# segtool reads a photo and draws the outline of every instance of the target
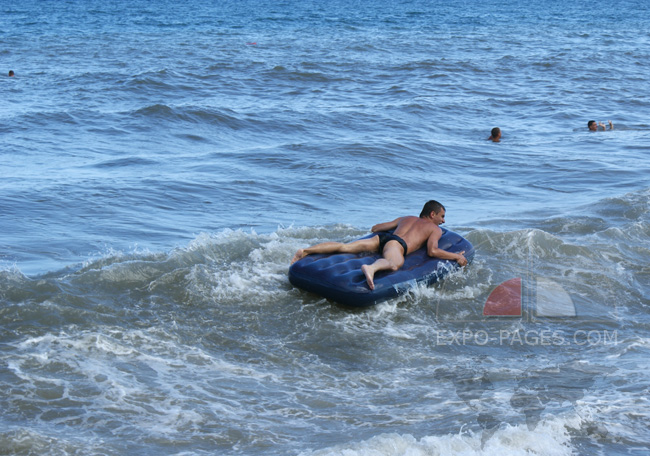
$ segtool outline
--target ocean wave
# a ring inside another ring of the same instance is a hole
[[[289,288],[286,277],[289,260],[298,248],[328,240],[350,241],[361,236],[365,231],[346,225],[283,228],[269,234],[231,230],[201,234],[186,246],[163,252],[134,251],[130,253],[111,252],[97,260],[89,260],[71,274],[67,269],[49,274],[41,279],[53,283],[63,281],[71,285],[100,287],[109,293],[118,293],[130,288],[154,290],[165,295],[165,289],[175,295],[193,290],[200,299],[217,299],[223,302],[271,302],[275,299],[285,300]],[[606,290],[627,289],[647,267],[648,250],[642,243],[650,229],[645,222],[633,223],[623,229],[611,228],[600,218],[583,217],[575,219],[557,219],[545,222],[545,229],[528,229],[501,232],[483,228],[466,228],[466,235],[477,251],[475,263],[456,279],[454,274],[449,282],[459,287],[454,293],[467,293],[468,300],[480,298],[492,287],[509,278],[519,276],[542,275],[582,294],[595,284],[604,289],[598,299],[605,299]],[[32,281],[20,276],[11,268],[1,273],[5,291],[16,288],[12,283],[21,283],[17,288],[38,284],[38,280]],[[462,282],[471,283],[476,287],[471,293]],[[424,289],[420,298],[428,298]]]
[[[327,240],[353,241],[367,232],[351,225],[281,227],[269,234],[234,229],[200,234],[184,246],[164,251],[109,251],[82,264],[30,279],[11,266],[0,273],[1,319],[7,377],[1,387],[12,390],[11,398],[4,398],[6,416],[15,422],[25,419],[49,429],[50,424],[76,430],[71,440],[43,440],[38,436],[24,436],[29,445],[72,445],[86,431],[130,436],[130,448],[156,440],[162,447],[190,445],[198,440],[208,440],[216,449],[229,451],[235,434],[241,448],[256,451],[260,433],[243,431],[253,426],[282,448],[297,448],[305,454],[397,454],[401,452],[465,451],[472,455],[522,451],[572,453],[599,440],[614,448],[619,437],[633,443],[641,420],[628,419],[635,432],[620,433],[613,409],[593,420],[582,403],[598,404],[593,384],[577,383],[615,376],[627,387],[632,384],[626,366],[617,367],[617,358],[646,356],[647,342],[629,335],[645,324],[625,320],[640,313],[638,297],[619,251],[631,236],[643,239],[644,210],[613,220],[621,226],[609,226],[599,215],[581,216],[574,232],[568,220],[554,220],[545,227],[501,232],[484,228],[464,228],[463,233],[476,246],[475,262],[433,287],[420,287],[407,295],[366,310],[351,311],[291,287],[286,276],[292,254],[299,248]],[[513,277],[522,277],[523,313],[519,317],[497,318],[483,315],[484,306],[494,288]],[[532,305],[550,281],[566,291],[578,315],[552,319],[540,317]],[[295,445],[297,434],[340,432],[339,426],[353,427],[361,437],[324,449],[306,451],[310,444]],[[597,331],[610,337],[613,331],[622,331],[614,347],[588,346],[569,331]],[[633,398],[610,392],[633,416],[637,409]],[[571,362],[588,356],[590,375],[580,375]],[[10,438],[23,435],[24,429],[14,427],[2,435]],[[564,344],[549,349],[545,331]],[[628,205],[640,197],[635,193],[614,204]],[[586,399],[567,405],[563,399],[577,395]],[[431,423],[441,427],[440,433],[431,433]],[[493,339],[476,339],[477,334],[493,335]],[[118,453],[121,444],[113,441],[110,447]],[[634,388],[642,388],[644,379],[637,379]]]
[[[509,425],[497,430],[487,439],[481,434],[468,431],[447,435],[433,435],[417,438],[409,434],[381,434],[365,441],[339,445],[326,449],[300,453],[300,456],[395,456],[405,454],[416,456],[435,454],[457,454],[478,456],[499,455],[505,454],[526,456],[532,454],[543,456],[573,455],[578,450],[571,441],[571,434],[576,427],[580,427],[582,420],[578,417],[559,417],[546,419],[532,431],[524,425]]]
[[[154,166],[160,163],[158,161],[139,157],[127,157],[123,158],[105,161],[92,165],[92,167],[100,169],[107,168],[117,168],[135,166]]]
[[[131,114],[146,120],[159,120],[171,122],[183,122],[193,124],[217,126],[225,127],[236,130],[244,129],[248,121],[239,114],[231,110],[217,110],[209,108],[194,107],[188,106],[174,107],[163,104],[157,104],[141,108]]]

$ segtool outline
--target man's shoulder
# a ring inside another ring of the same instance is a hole
[[[400,226],[408,226],[410,227],[415,225],[419,223],[420,218],[419,217],[411,216],[404,216],[397,219],[396,220]]]
[[[417,221],[413,222],[413,227],[419,232],[423,235],[429,236],[435,233],[440,231],[440,228],[434,223],[426,219],[418,218],[417,217]]]
[[[428,230],[429,236],[433,236],[440,237],[442,236],[442,230],[439,226],[432,222],[430,222],[430,227],[429,225]]]

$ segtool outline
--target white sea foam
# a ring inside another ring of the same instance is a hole
[[[525,456],[535,455],[542,456],[568,456],[576,453],[576,448],[571,444],[570,429],[580,424],[580,419],[555,417],[543,420],[533,431],[525,425],[507,425],[497,430],[487,438],[483,435],[470,432],[463,432],[453,435],[415,437],[408,434],[382,434],[362,442],[338,445],[334,447],[310,452],[303,452],[300,456],[396,456],[401,455],[418,456],[441,455],[486,456],[518,455]]]

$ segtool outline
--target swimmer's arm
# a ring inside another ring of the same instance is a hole
[[[401,217],[389,222],[386,222],[374,225],[371,229],[372,232],[378,232],[391,230],[396,228],[403,217]]]
[[[614,128],[613,124],[611,120],[608,120],[609,126],[610,126],[610,130],[613,130]]]
[[[442,230],[436,230],[436,232],[432,233],[429,238],[427,242],[427,254],[431,257],[449,260],[454,260],[461,266],[467,265],[467,260],[464,256],[464,251],[458,253],[454,253],[443,250],[438,247],[438,242],[442,234]]]

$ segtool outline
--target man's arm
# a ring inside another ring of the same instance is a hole
[[[438,228],[431,234],[427,242],[427,254],[432,257],[449,260],[455,260],[461,266],[467,265],[467,259],[462,255],[466,252],[463,251],[459,254],[446,251],[438,247],[438,242],[442,235],[442,231]]]
[[[396,219],[395,220],[374,225],[371,229],[372,232],[378,232],[391,230],[397,227],[399,223],[403,217],[400,217]]]

